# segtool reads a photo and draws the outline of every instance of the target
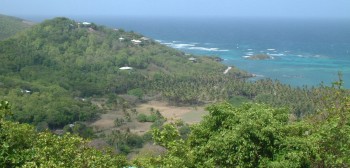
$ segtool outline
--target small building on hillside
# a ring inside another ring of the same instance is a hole
[[[88,28],[93,27],[93,24],[89,22],[77,22],[78,26],[78,28]]]
[[[86,26],[88,26],[92,24],[89,22],[83,22],[82,24]]]
[[[119,40],[120,42],[126,40],[122,37],[120,37]]]
[[[132,39],[134,40],[131,40],[132,43],[136,45],[142,44],[140,43],[143,41]]]
[[[121,67],[118,69],[123,70],[132,70],[134,68],[126,66],[125,67]]]
[[[198,60],[196,58],[192,57],[191,56],[188,60],[192,62],[196,62]]]
[[[28,94],[32,92],[32,91],[25,89],[21,89],[22,94],[23,93],[27,93]]]

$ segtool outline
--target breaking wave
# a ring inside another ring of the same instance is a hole
[[[181,41],[164,42],[161,40],[157,40],[162,44],[176,49],[180,49],[195,50],[205,51],[216,52],[225,52],[230,51],[226,49],[212,48],[211,48],[199,46],[198,47],[199,43],[178,43]]]

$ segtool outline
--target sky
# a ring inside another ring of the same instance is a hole
[[[22,17],[39,16],[49,17],[62,16],[68,17],[77,16],[122,16],[145,17],[235,17],[248,17],[257,18],[259,17],[268,18],[341,18],[350,19],[350,0],[0,0],[0,14]]]

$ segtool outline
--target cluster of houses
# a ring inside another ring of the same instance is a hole
[[[141,42],[148,41],[149,41],[149,38],[145,37],[141,37],[140,39],[132,39],[131,42],[135,45],[139,45],[143,43]],[[89,27],[93,24],[89,22],[78,22],[79,27],[80,26],[82,25],[84,27]],[[131,70],[134,68],[127,66],[123,66],[125,67],[121,67],[118,69],[123,70]],[[188,60],[195,63],[196,61],[197,63],[197,59],[193,57],[190,57]],[[127,39],[124,39],[126,38],[121,37],[119,39],[120,43],[121,42]],[[118,29],[113,29],[116,31],[118,31]]]
[[[138,45],[142,44],[143,41],[147,41],[150,39],[146,37],[142,37],[139,39],[132,39],[131,41],[134,45]],[[87,27],[92,28],[89,26],[92,26],[92,23],[88,22],[79,22],[77,23],[79,27]],[[125,40],[125,38],[121,37],[119,39],[120,42]],[[118,31],[118,29],[113,29],[116,31]]]

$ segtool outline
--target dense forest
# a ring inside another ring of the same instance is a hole
[[[74,21],[67,18],[54,18],[23,30],[12,36],[11,32],[3,32],[11,37],[0,42],[0,89],[1,111],[0,136],[1,142],[0,161],[3,167],[23,166],[30,167],[103,167],[133,165],[144,167],[344,167],[350,166],[349,153],[349,91],[342,88],[342,76],[330,87],[325,86],[296,88],[268,79],[249,81],[250,74],[233,67],[227,74],[223,73],[227,67],[219,62],[218,58],[205,56],[196,56],[169,48],[139,34],[118,29],[112,29],[92,23]],[[109,107],[120,109],[126,117],[115,119],[115,125],[119,127],[129,120],[136,119],[140,122],[152,122],[152,130],[141,137],[126,131],[115,131],[104,137],[108,144],[118,147],[118,153],[128,153],[133,148],[140,147],[146,142],[155,142],[167,151],[160,156],[151,158],[146,156],[137,158],[130,162],[115,153],[114,149],[94,150],[88,142],[76,136],[95,138],[93,131],[84,124],[99,118],[109,108],[101,108],[91,101],[97,98],[106,100]],[[168,123],[158,111],[151,111],[151,115],[138,114],[133,106],[138,103],[154,99],[161,100],[177,106],[190,105],[194,106],[206,104],[219,103],[208,107],[209,114],[198,124],[190,126],[182,122]],[[56,135],[48,131],[62,128],[66,134]],[[70,157],[77,155],[76,159],[68,161]],[[60,149],[63,153],[56,153]]]

